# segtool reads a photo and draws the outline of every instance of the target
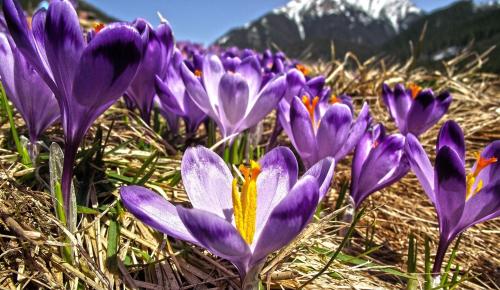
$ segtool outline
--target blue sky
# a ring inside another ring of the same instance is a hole
[[[123,20],[132,20],[137,17],[142,17],[147,19],[154,24],[158,24],[158,19],[155,11],[159,11],[172,25],[177,40],[189,40],[206,44],[209,44],[217,38],[233,27],[240,26],[259,17],[272,9],[282,6],[288,2],[288,0],[86,0],[105,11],[109,14]],[[414,0],[413,2],[419,7],[427,11],[444,6],[454,1],[452,0]]]

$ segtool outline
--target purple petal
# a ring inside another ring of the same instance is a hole
[[[179,239],[198,245],[200,244],[190,233],[184,225],[179,216],[176,207],[168,201],[163,198],[158,194],[146,188],[138,186],[126,186],[120,188],[120,195],[123,203],[127,210],[137,217],[142,222],[163,233],[173,237]]]
[[[374,142],[373,131],[366,131],[358,143],[354,152],[353,160],[352,162],[351,177],[350,192],[358,192],[358,186],[361,172],[364,163],[368,157],[372,149]]]
[[[140,37],[136,30],[126,25],[119,25],[112,27],[106,28],[99,33],[85,49],[80,60],[73,83],[72,97],[65,99],[64,106],[63,125],[67,139],[78,144],[83,136],[94,120],[115,102],[124,92],[134,76],[140,61],[141,47]]]
[[[500,180],[500,140],[496,140],[488,145],[481,153],[481,157],[486,159],[495,158],[497,161],[487,166],[481,170],[476,179],[477,180],[482,180],[483,184],[494,183]],[[477,160],[472,169],[474,171],[477,166]]]
[[[181,68],[181,75],[187,91],[192,100],[200,109],[211,117],[215,120],[218,120],[218,115],[215,109],[216,101],[214,104],[207,94],[202,84],[199,80],[194,74],[186,65],[185,63],[182,63]]]
[[[444,92],[442,93],[436,97],[436,105],[433,112],[432,113],[430,118],[428,121],[429,124],[436,124],[443,116],[447,112],[450,105],[452,101],[452,96],[448,93],[450,92]]]
[[[203,60],[202,73],[202,77],[204,86],[207,94],[210,100],[210,103],[214,104],[218,104],[219,92],[219,83],[221,79],[225,72],[224,68],[218,56],[211,54],[207,54]]]
[[[299,180],[289,193],[273,210],[258,240],[253,243],[254,251],[251,264],[258,262],[274,251],[278,250],[292,241],[304,228],[311,219],[316,209],[318,202],[319,192],[317,180],[311,176],[305,176]]]
[[[402,134],[407,134],[406,123],[407,114],[410,109],[412,103],[412,99],[410,95],[401,84],[397,84],[394,89],[394,118],[397,125],[399,129]]]
[[[45,32],[45,50],[55,83],[57,84],[58,90],[57,94],[66,99],[71,98],[71,94],[73,85],[73,80],[75,79],[79,61],[84,48],[84,41],[77,14],[72,5],[66,1],[55,1],[50,4],[46,17]],[[79,86],[88,86],[88,80],[85,84]]]
[[[158,75],[163,78],[167,71],[167,66],[170,60],[171,52],[173,44],[173,40],[171,34],[165,33],[159,34],[151,27],[149,23],[143,21],[145,26],[143,34],[147,36],[147,38],[144,42],[145,46],[141,61],[136,74],[126,94],[133,98],[139,109],[143,119],[147,122],[149,122],[151,110],[153,105],[153,100],[155,96],[155,76]],[[161,24],[160,27],[161,28],[167,25]],[[164,29],[161,31],[171,31],[168,29]]]
[[[260,64],[256,56],[249,56],[242,61],[236,68],[235,72],[241,74],[248,84],[249,90],[249,94],[250,98],[256,97],[261,87],[262,80]]]
[[[431,90],[427,89],[422,91],[421,91],[413,102],[407,116],[407,132],[418,136],[423,133],[435,124],[430,123],[429,121],[435,109],[436,103],[434,96]]]
[[[365,102],[356,120],[352,126],[348,137],[341,148],[336,153],[334,157],[337,162],[341,160],[354,149],[363,135],[367,131],[368,126],[371,122],[371,117],[369,111],[369,106]]]
[[[24,119],[29,132],[30,141],[35,144],[42,132],[59,118],[59,106],[52,92],[40,77],[34,70],[32,66],[28,64],[24,57],[15,47],[13,43],[10,44],[5,34],[0,33],[0,57],[2,61],[0,68],[0,78],[8,97],[12,102]],[[11,50],[11,45],[14,46]]]
[[[378,146],[372,149],[365,161],[359,175],[357,190],[350,193],[355,202],[357,207],[361,204],[364,199],[370,194],[382,188],[381,185],[389,184],[395,182],[395,177],[399,177],[404,168],[400,169],[401,162],[403,158],[403,149],[405,142],[405,138],[401,135],[395,134],[385,138]]]
[[[343,145],[347,139],[351,128],[352,118],[351,112],[348,106],[341,104],[334,104],[329,108],[321,119],[321,120],[316,137],[319,151],[320,158],[329,156],[333,158]]]
[[[177,99],[178,93],[180,93],[179,87],[176,82],[172,82],[168,83],[164,81],[156,74],[155,81],[155,90],[162,107],[178,115],[184,115],[184,112],[178,101],[183,99],[181,98]],[[188,98],[190,97],[186,95],[185,89],[182,96]]]
[[[294,145],[307,168],[311,166],[317,161],[318,148],[317,150],[316,138],[309,114],[306,108],[302,102],[298,97],[294,97],[292,103],[290,110],[290,125],[293,135]]]
[[[283,98],[284,102],[285,100],[290,103],[294,97],[297,97],[299,92],[305,84],[306,82],[304,75],[299,71],[296,69],[291,69],[286,75],[287,88],[284,96]]]
[[[323,76],[317,76],[307,81],[307,86],[311,92],[313,97],[318,96],[320,96],[322,90],[325,84],[325,77]]]
[[[318,203],[322,200],[328,191],[333,177],[335,166],[335,160],[332,158],[324,158],[315,164],[309,169],[304,173],[304,176],[312,176],[316,178],[319,186],[319,196]]]
[[[459,125],[454,121],[450,120],[445,123],[441,128],[438,135],[436,147],[437,153],[442,147],[447,146],[451,149],[455,151],[462,161],[462,164],[465,164],[465,142],[463,132]]]
[[[232,182],[233,178],[229,169],[221,158],[214,152],[204,147],[199,146],[187,149],[183,157],[181,164],[181,173],[184,186],[191,202],[194,208],[203,209],[224,218],[228,221],[232,220],[233,211],[232,207]]]
[[[396,120],[395,108],[395,104],[394,93],[390,87],[385,83],[383,83],[382,86],[382,98],[386,106],[387,107],[391,117]]]
[[[15,42],[17,47],[23,54],[31,65],[33,65],[40,75],[53,91],[56,91],[56,87],[52,79],[47,65],[45,64],[43,59],[45,55],[42,51],[43,47],[38,48],[32,33],[29,28],[23,9],[17,1],[9,0],[5,0],[3,3],[3,10],[5,14],[5,19],[9,29],[10,34]],[[41,13],[36,13],[33,17],[33,28],[38,31],[42,18],[38,18],[42,15],[45,19],[45,12]]]
[[[220,114],[225,119],[224,126],[226,128],[235,127],[242,119],[246,111],[249,100],[249,88],[247,83],[241,75],[234,73],[225,73],[219,83],[218,99]]]
[[[257,179],[257,202],[256,229],[254,239],[258,239],[263,228],[271,212],[274,208],[288,193],[297,180],[298,174],[298,166],[297,161],[291,150],[285,147],[277,147],[264,155],[260,161],[261,167],[261,172]]]
[[[463,211],[466,195],[466,184],[465,169],[461,159],[455,150],[448,146],[443,146],[437,153],[435,164],[435,180],[436,200],[435,204],[440,224],[441,233],[446,236],[450,234],[456,224],[458,223]]]
[[[177,211],[182,221],[188,230],[192,235],[201,245],[214,254],[230,261],[239,269],[240,276],[244,276],[247,269],[247,264],[251,253],[248,245],[234,226],[229,222],[219,216],[204,210],[194,208],[188,209],[178,206]]]
[[[412,169],[430,200],[435,204],[434,181],[434,169],[425,151],[422,146],[418,140],[413,134],[409,133],[406,137],[405,151],[409,161]]]
[[[282,98],[285,92],[286,88],[286,79],[284,75],[278,75],[267,83],[264,87],[260,92],[258,96],[253,99],[254,103],[249,103],[249,107],[250,109],[246,114],[244,121],[243,129],[249,128],[254,126],[268,115],[271,111],[275,109]]]
[[[457,234],[474,225],[500,216],[500,180],[494,183],[488,184],[466,202],[463,211],[461,219],[455,230]]]

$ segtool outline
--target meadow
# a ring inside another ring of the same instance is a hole
[[[77,31],[49,29],[60,21],[75,24],[69,2],[61,1],[48,8],[44,41],[38,40],[36,15],[28,29],[14,1],[4,1],[5,23],[0,48],[10,47],[12,54],[2,52],[0,133],[0,288],[9,289],[315,289],[498,289],[500,284],[500,256],[498,250],[500,194],[498,141],[500,137],[500,76],[482,71],[491,50],[478,52],[468,48],[455,57],[442,62],[436,70],[416,65],[415,55],[399,65],[377,56],[362,62],[352,53],[309,64],[289,59],[278,52],[258,52],[237,49],[205,48],[173,40],[168,23],[153,28],[141,20],[130,24],[90,26],[84,40],[78,23]],[[401,126],[403,118],[387,99],[398,94],[396,84],[403,84],[409,101],[447,102],[441,111],[428,111],[425,102],[416,124]],[[426,186],[421,154],[429,156],[431,166],[435,166],[436,184]],[[218,102],[212,103],[209,77],[220,69],[225,73],[213,82],[219,85]],[[44,131],[38,126],[48,109],[51,101],[62,117],[51,117]],[[231,212],[229,220],[216,211],[227,189]],[[17,63],[24,63],[31,78],[9,78],[9,67],[18,72]],[[82,38],[81,50],[76,53],[58,40]],[[362,161],[375,160],[368,173],[354,165],[363,155],[362,149],[367,151]],[[472,207],[471,218],[459,212],[469,210],[466,204],[488,194],[487,200]],[[268,223],[260,224],[262,206],[269,206]],[[30,103],[13,101],[14,94],[21,98],[40,98]],[[259,202],[265,191],[272,192],[268,204]],[[46,102],[39,86],[46,86]],[[74,83],[68,82],[69,74],[76,75]],[[350,121],[340,128],[343,118]],[[335,153],[324,148],[337,147]]]

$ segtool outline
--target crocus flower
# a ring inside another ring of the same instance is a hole
[[[126,92],[126,96],[134,101],[140,112],[143,120],[147,123],[149,123],[154,98],[156,94],[155,87],[155,83],[156,75],[163,79],[166,74],[168,65],[172,55],[174,44],[172,31],[168,23],[161,23],[156,30],[144,19],[137,19],[132,24],[140,33],[143,41],[144,49],[139,67],[133,80]]]
[[[61,119],[65,135],[65,154],[61,185],[66,211],[70,209],[70,188],[73,171],[73,165],[78,147],[87,131],[93,122],[123,94],[133,78],[141,59],[142,49],[141,37],[135,28],[124,24],[113,24],[101,30],[92,39],[89,43],[85,43],[76,12],[69,1],[52,1],[48,10],[39,10],[33,15],[31,29],[29,27],[22,9],[18,3],[11,0],[4,0],[3,5],[5,17],[11,35],[18,49],[54,93],[60,107]],[[71,216],[68,211],[65,216]]]
[[[162,108],[166,111],[167,115],[173,114],[184,119],[186,127],[186,132],[189,134],[195,133],[201,122],[206,118],[206,114],[198,108],[198,106],[190,98],[180,75],[180,71],[183,60],[182,54],[177,49],[174,53],[165,78],[161,78],[157,74],[155,82],[156,91]]]
[[[355,121],[350,106],[340,103],[331,104],[324,112],[318,109],[319,96],[310,95],[306,93],[300,98],[296,95],[291,102],[288,116],[282,113],[278,115],[282,119],[281,123],[290,140],[300,156],[305,166],[308,168],[318,161],[328,156],[334,157],[337,162],[343,158],[352,151],[365,132],[370,121],[369,109],[366,102]],[[280,103],[280,110],[286,112],[282,103]]]
[[[220,59],[216,55],[208,54],[203,60],[201,75],[197,76],[184,63],[181,67],[181,75],[184,81],[187,92],[197,106],[216,122],[224,138],[254,126],[273,110],[285,93],[286,85],[285,75],[279,74],[262,87],[262,74],[260,64],[256,56],[250,56],[244,59],[236,66],[234,71],[226,71]]]
[[[371,194],[381,189],[389,186],[402,178],[409,171],[410,167],[404,152],[405,138],[400,134],[393,134],[386,137],[384,125],[376,124],[373,129],[365,132],[356,147],[352,163],[350,195],[355,209],[359,208],[362,202]]]
[[[400,132],[404,135],[411,133],[417,137],[429,129],[439,121],[447,111],[451,103],[452,99],[451,95],[446,91],[436,96],[431,89],[422,89],[413,83],[407,90],[402,84],[397,84],[392,91],[388,84],[383,84],[382,91],[382,98],[389,111],[390,115],[395,122]]]
[[[238,269],[244,289],[254,280],[249,273],[257,276],[267,256],[291,242],[302,230],[311,219],[317,206],[329,187],[333,173],[334,163],[333,159],[324,159],[298,179],[298,165],[293,153],[288,148],[279,147],[270,151],[258,162],[251,161],[250,167],[239,166],[243,178],[233,177],[229,168],[217,154],[203,147],[197,147],[186,150],[181,165],[181,173],[184,186],[193,207],[189,209],[181,206],[175,206],[157,194],[145,188],[137,186],[122,187],[120,191],[123,203],[128,210],[144,223],[168,235],[205,248],[214,254],[232,262]]]
[[[448,247],[457,236],[468,228],[478,223],[492,219],[500,215],[500,160],[500,140],[495,141],[489,144],[481,153],[476,155],[477,160],[467,175],[465,167],[465,144],[463,132],[457,123],[449,121],[442,126],[437,139],[435,164],[433,168],[426,153],[416,137],[411,134],[408,135],[405,147],[412,168],[426,193],[436,209],[439,223],[440,238],[433,268],[434,277],[439,277],[443,260]]]
[[[306,76],[300,71],[296,69],[291,69],[286,73],[287,88],[284,96],[278,105],[277,110],[277,116],[273,132],[270,138],[268,148],[274,147],[278,136],[283,130],[283,127],[289,127],[289,122],[290,106],[292,101],[295,96],[301,96],[306,94],[312,96],[318,96],[320,101],[317,105],[319,110],[323,111],[329,105],[328,98],[330,94],[330,89],[325,86],[325,79],[323,76],[319,76],[306,80]]]
[[[0,57],[2,60],[0,67],[0,78],[7,95],[23,118],[26,124],[29,134],[30,148],[34,149],[41,134],[58,119],[60,115],[57,101],[52,92],[29,63],[26,60],[6,34],[0,32]],[[36,153],[32,150],[30,150],[31,159],[36,158]]]

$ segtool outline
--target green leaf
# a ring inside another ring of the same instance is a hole
[[[101,212],[95,209],[82,206],[78,205],[77,208],[77,212],[81,214],[85,214],[96,215],[100,214]]]
[[[31,161],[28,152],[25,147],[21,144],[14,120],[13,115],[12,109],[7,98],[5,91],[2,85],[0,83],[0,93],[2,101],[3,106],[5,111],[6,112],[10,127],[12,136],[17,150],[19,155],[20,155],[22,164],[26,166],[31,167]]]
[[[118,245],[120,232],[119,223],[115,220],[111,220],[108,230],[107,257],[107,265],[109,270],[113,273],[117,273],[118,269],[117,261]]]
[[[425,280],[425,290],[429,290],[432,289],[432,285],[431,266],[430,247],[430,240],[428,236],[426,236],[425,239],[425,258],[424,256],[425,261],[424,264],[425,264],[424,268]]]

